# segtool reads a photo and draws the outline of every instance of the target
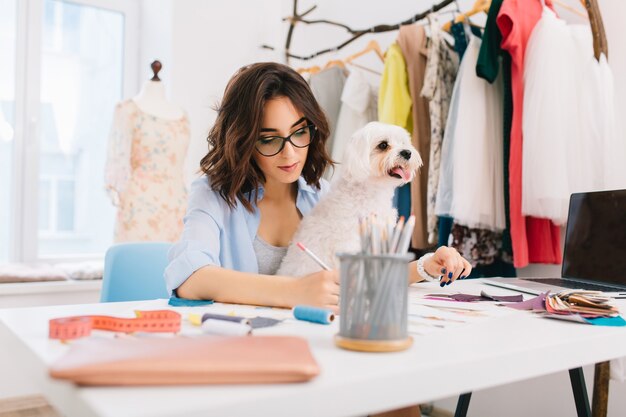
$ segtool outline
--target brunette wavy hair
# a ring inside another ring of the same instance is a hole
[[[334,164],[327,152],[325,145],[330,133],[326,116],[314,97],[307,83],[296,71],[285,65],[269,62],[257,63],[241,68],[228,82],[222,101],[217,108],[217,118],[208,136],[209,151],[201,160],[201,170],[207,175],[214,190],[218,191],[230,207],[235,208],[238,199],[248,211],[254,210],[250,201],[252,193],[265,181],[265,177],[253,158],[256,142],[261,134],[264,105],[266,101],[279,97],[289,98],[293,104],[316,129],[309,146],[308,155],[301,174],[309,185],[320,187],[320,179],[327,166]],[[255,205],[257,202],[257,194],[255,193]]]

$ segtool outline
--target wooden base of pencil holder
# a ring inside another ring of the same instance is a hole
[[[410,348],[413,342],[413,338],[409,336],[405,339],[397,340],[375,340],[353,339],[347,338],[337,335],[335,337],[335,344],[343,349],[366,352],[392,352],[404,350]]]

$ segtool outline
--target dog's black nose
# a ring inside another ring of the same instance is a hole
[[[409,160],[411,156],[411,151],[405,149],[400,152],[400,154],[404,159]]]

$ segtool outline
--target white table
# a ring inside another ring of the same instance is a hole
[[[2,354],[11,356],[9,368],[0,371],[0,378],[27,378],[63,414],[69,417],[212,416],[356,416],[421,403],[557,372],[619,357],[626,356],[626,329],[584,325],[540,318],[529,313],[490,305],[506,313],[470,324],[415,337],[413,348],[403,352],[374,354],[345,351],[334,346],[333,337],[338,328],[337,323],[327,326],[289,320],[275,327],[257,330],[257,334],[283,334],[300,335],[307,339],[322,371],[316,379],[305,384],[136,388],[78,388],[69,383],[50,379],[47,375],[47,367],[64,353],[68,346],[47,339],[48,319],[56,317],[87,314],[106,314],[126,316],[136,309],[156,309],[168,307],[165,300],[135,302],[46,307],[0,310],[0,343]],[[431,284],[420,284],[418,288],[411,288],[412,298],[427,292],[456,292],[477,293],[484,288],[491,294],[513,294],[507,290],[481,285],[479,281],[463,281],[442,289]],[[212,311],[221,312],[249,310],[260,315],[286,314],[275,310],[255,310],[251,307],[215,305],[206,307],[178,308],[182,313]],[[626,302],[620,301],[618,305],[626,312]]]

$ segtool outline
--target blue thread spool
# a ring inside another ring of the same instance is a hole
[[[293,308],[293,314],[296,319],[306,321],[323,324],[329,324],[335,319],[334,313],[331,311],[332,310],[302,305],[300,305]]]

